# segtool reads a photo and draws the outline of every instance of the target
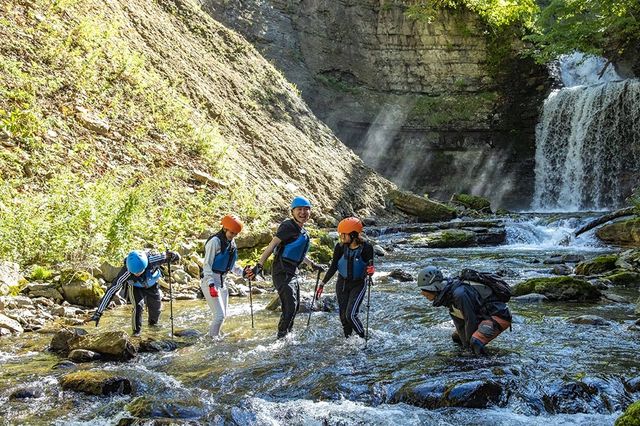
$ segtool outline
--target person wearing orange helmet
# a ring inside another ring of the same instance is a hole
[[[334,249],[332,261],[316,293],[316,298],[319,299],[325,286],[337,271],[338,275],[336,286],[336,293],[339,306],[339,313],[345,337],[351,336],[354,330],[360,337],[365,338],[365,330],[361,321],[358,316],[359,310],[366,292],[365,275],[374,275],[375,269],[373,265],[374,251],[373,246],[362,238],[363,226],[362,222],[356,217],[348,217],[340,222],[337,228],[340,240],[336,245]]]
[[[203,276],[201,282],[201,288],[213,316],[213,320],[208,334],[212,338],[218,337],[227,312],[229,292],[224,280],[226,275],[230,270],[237,274],[243,274],[243,270],[235,265],[238,256],[236,244],[234,238],[241,232],[243,225],[239,218],[233,215],[227,215],[222,218],[220,231],[209,238],[205,244],[205,255],[203,265]]]

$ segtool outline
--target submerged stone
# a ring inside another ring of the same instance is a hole
[[[598,389],[596,387],[583,382],[578,381],[563,384],[558,386],[551,390],[543,396],[543,400],[546,410],[553,414],[564,413],[568,414],[585,413],[593,411],[594,407],[600,405],[602,401],[595,401],[594,398],[598,393]]]
[[[485,408],[492,405],[499,405],[502,399],[503,393],[503,389],[502,385],[494,381],[489,380],[487,381],[475,381],[458,384],[453,387],[447,392],[446,399],[446,405],[455,407],[476,408]]]
[[[633,288],[640,288],[640,273],[626,271],[622,271],[606,276],[606,279],[610,280],[613,285],[617,286]]]
[[[583,315],[569,319],[570,322],[576,324],[588,325],[603,326],[607,326],[611,324],[610,322],[601,317],[594,315]]]
[[[164,399],[154,396],[142,396],[135,399],[125,407],[134,416],[140,418],[160,418],[183,419],[195,419],[200,417],[204,414],[203,403],[196,399],[186,399],[170,398]]]
[[[34,398],[38,398],[44,395],[41,389],[34,387],[28,387],[26,388],[21,388],[13,391],[9,396],[9,400],[17,400]]]

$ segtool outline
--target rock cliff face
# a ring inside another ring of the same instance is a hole
[[[206,0],[203,7],[216,18],[240,32],[279,67],[297,86],[315,114],[321,119],[368,164],[404,188],[446,199],[454,192],[467,192],[488,197],[497,205],[514,208],[528,205],[533,188],[534,130],[538,107],[546,92],[546,71],[527,63],[514,62],[506,72],[488,72],[493,58],[480,22],[470,14],[442,12],[430,22],[408,17],[403,6],[379,0],[268,0],[264,1]]]

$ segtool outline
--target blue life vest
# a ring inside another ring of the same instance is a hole
[[[298,237],[294,240],[284,245],[283,249],[279,247],[278,248],[275,254],[283,259],[298,265],[303,261],[310,246],[310,238],[306,230],[303,227]]]
[[[338,273],[344,278],[350,280],[357,280],[363,278],[365,274],[367,263],[362,258],[363,244],[355,249],[352,249],[345,245],[343,255],[338,262]]]
[[[237,249],[234,241],[225,244],[221,242],[221,251],[215,255],[214,259],[211,266],[212,271],[217,273],[224,274],[228,272],[233,266],[237,260],[238,256]]]
[[[147,268],[144,272],[140,277],[135,277],[135,275],[131,275],[134,277],[133,286],[140,288],[149,288],[155,285],[159,279],[162,275],[159,268]]]

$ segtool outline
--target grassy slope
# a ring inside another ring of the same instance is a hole
[[[322,125],[314,118],[293,87],[242,38],[213,21],[191,2],[178,0],[97,1],[93,0],[10,0],[0,5],[0,39],[9,41],[0,45],[0,177],[0,257],[22,263],[94,262],[103,258],[116,259],[133,247],[147,242],[158,246],[175,244],[215,225],[221,213],[230,210],[238,213],[254,228],[263,227],[294,193],[307,193],[325,214],[341,215],[355,209],[365,214],[382,208],[388,183],[371,172]],[[211,174],[218,179],[203,185],[193,179],[196,169]]]

